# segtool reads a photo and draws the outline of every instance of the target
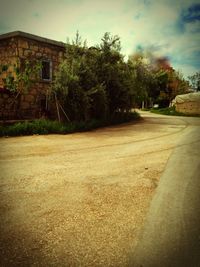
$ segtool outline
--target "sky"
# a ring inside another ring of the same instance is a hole
[[[34,34],[55,40],[66,42],[67,38],[74,39],[77,29],[83,39],[87,41],[89,47],[100,43],[105,32],[109,32],[113,35],[118,35],[121,39],[122,53],[126,58],[138,50],[149,51],[159,57],[167,57],[174,68],[182,72],[185,77],[191,75],[200,70],[200,0],[97,0],[0,0],[0,34],[18,30]]]

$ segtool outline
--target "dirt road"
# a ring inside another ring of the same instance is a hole
[[[132,257],[132,262],[129,266],[140,267],[170,267],[174,266],[179,267],[200,267],[200,176],[200,124],[192,127],[188,127],[170,156],[165,169],[161,177],[157,188],[153,198],[147,215],[145,221],[137,246],[134,251]]]
[[[57,135],[4,138],[0,138],[0,165],[1,169],[0,180],[0,217],[1,221],[0,238],[0,266],[116,266],[128,266],[129,257],[137,243],[140,230],[142,226],[155,190],[168,159],[173,149],[184,132],[189,128],[199,124],[200,118],[169,117],[156,115],[145,112],[140,122],[105,128],[90,132],[67,135]]]

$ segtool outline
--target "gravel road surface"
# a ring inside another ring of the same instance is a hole
[[[187,127],[180,139],[176,147],[171,154],[160,180],[145,220],[144,226],[141,231],[141,235],[138,239],[139,241],[132,255],[132,262],[129,266],[140,267],[200,267],[200,178],[200,119],[198,124],[196,119],[196,123]],[[187,119],[188,123],[193,121]]]
[[[14,266],[94,266],[103,266],[124,267],[129,265],[129,259],[138,243],[138,239],[154,194],[171,153],[178,143],[182,135],[192,127],[199,125],[200,119],[198,118],[160,116],[146,112],[142,112],[143,119],[135,123],[130,123],[117,126],[104,128],[89,132],[66,135],[54,135],[5,138],[0,138],[0,199],[0,266],[7,267]]]

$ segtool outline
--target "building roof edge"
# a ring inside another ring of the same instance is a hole
[[[61,42],[50,39],[43,37],[28,33],[21,31],[14,31],[12,32],[7,33],[3,34],[0,34],[0,41],[2,40],[11,38],[16,37],[20,37],[27,38],[33,40],[34,40],[45,43],[61,47],[65,48],[64,47],[67,45],[63,42]]]

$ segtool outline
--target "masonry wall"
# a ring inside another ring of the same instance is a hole
[[[16,94],[9,93],[4,90],[0,90],[0,119],[26,119],[39,118],[44,115],[46,103],[50,101],[45,101],[50,92],[51,88],[51,81],[43,81],[40,77],[38,81],[34,82],[28,90],[28,91],[19,96],[15,99]],[[52,76],[57,68],[59,63],[64,56],[65,48],[43,42],[36,41],[31,39],[20,37],[16,37],[5,40],[0,40],[0,65],[7,64],[13,64],[17,62],[17,59],[21,60],[26,59],[50,60],[52,63]],[[5,78],[6,73],[0,75],[0,87],[3,87],[3,82],[2,78]],[[13,69],[10,65],[8,72],[13,72]],[[51,116],[55,117],[55,114],[48,114]],[[52,113],[55,113],[52,108]]]
[[[0,43],[0,63],[1,67],[6,66],[4,65],[8,66],[8,68],[6,72],[5,71],[0,73],[0,119],[2,119],[5,117],[9,117],[13,118],[15,115],[15,102],[13,96],[13,94],[6,90],[3,90],[4,84],[3,79],[10,73],[14,74],[13,73],[13,65],[16,64],[18,51],[17,50],[18,44],[16,39],[9,39],[5,40],[1,40]]]
[[[175,105],[176,111],[179,112],[187,114],[191,114],[192,116],[192,114],[196,115],[194,114],[199,114],[200,116],[200,101],[189,101],[191,102],[177,103]]]

